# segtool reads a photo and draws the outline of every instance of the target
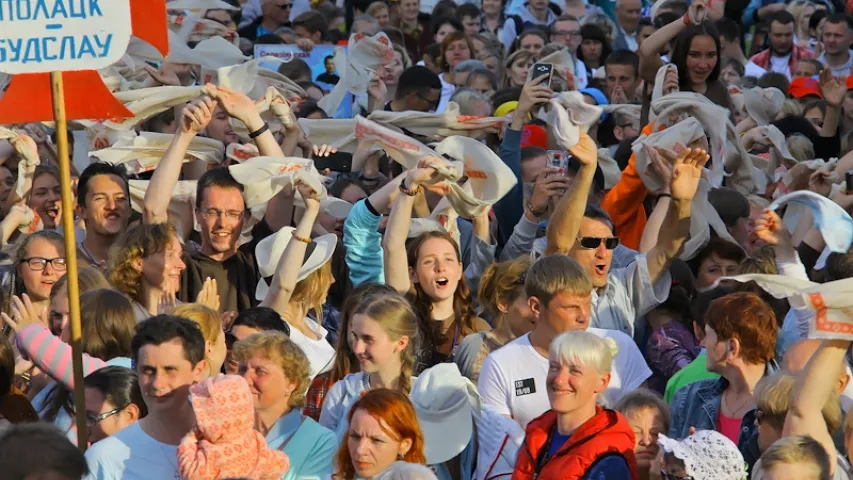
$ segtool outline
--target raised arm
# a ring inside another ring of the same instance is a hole
[[[826,340],[810,360],[803,371],[798,375],[792,394],[792,404],[788,411],[783,429],[783,436],[808,435],[822,444],[830,459],[830,474],[834,473],[836,466],[836,451],[832,437],[828,431],[822,415],[822,411],[827,402],[832,398],[836,384],[845,363],[845,354],[851,342],[839,340]]]
[[[268,306],[283,316],[297,283],[298,275],[308,244],[305,240],[310,241],[312,229],[320,210],[320,205],[317,193],[300,183],[297,187],[305,203],[305,211],[294,231],[292,236],[280,258],[268,292],[260,306]]]
[[[671,193],[670,192],[670,187],[672,175],[672,164],[663,159],[662,155],[656,147],[645,146],[651,159],[650,165],[655,172],[659,174],[663,182],[664,186],[661,190],[656,204],[644,228],[640,243],[639,252],[644,253],[648,252],[657,244],[662,225],[670,206]]]
[[[697,191],[699,181],[702,175],[704,166],[710,157],[703,149],[684,149],[673,162],[672,179],[670,187],[672,199],[662,224],[657,244],[647,253],[647,262],[650,279],[653,285],[657,283],[660,278],[668,269],[672,261],[681,250],[689,235],[691,210],[691,203]]]
[[[408,292],[411,287],[405,243],[408,235],[412,215],[412,211],[417,193],[427,181],[435,175],[435,169],[430,166],[431,159],[426,158],[419,161],[417,168],[409,170],[399,188],[401,192],[394,203],[390,213],[383,242],[384,258],[385,282],[399,292],[404,293]]]
[[[216,104],[210,97],[201,97],[184,108],[181,114],[179,129],[174,136],[162,159],[155,170],[144,196],[143,209],[143,221],[147,224],[168,223],[168,206],[173,194],[174,189],[180,177],[184,157],[194,137],[207,126],[212,117]]]
[[[847,85],[845,80],[840,80],[833,76],[829,68],[822,70],[819,79],[819,88],[827,107],[823,125],[820,132],[820,137],[834,137],[838,132],[838,128],[841,116],[841,107],[847,93]]]
[[[575,243],[586,207],[591,186],[597,166],[597,152],[595,143],[587,134],[582,132],[579,143],[569,151],[579,160],[581,166],[571,186],[557,205],[551,217],[546,230],[546,245],[545,254],[561,253],[566,255]]]
[[[230,116],[244,123],[250,132],[257,132],[264,128],[266,123],[258,112],[255,103],[246,95],[226,87],[209,84],[205,88],[205,92],[216,100]],[[261,155],[266,156],[285,157],[282,149],[276,140],[271,130],[268,128],[253,139],[256,144]]]

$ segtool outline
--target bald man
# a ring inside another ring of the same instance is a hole
[[[796,342],[789,347],[783,356],[781,366],[782,370],[792,374],[798,374],[803,370],[808,362],[822,344],[822,340],[814,339],[804,339]],[[840,394],[842,407],[846,413],[853,402],[853,386],[850,382],[851,376],[851,369],[849,365],[845,365],[845,370],[839,377],[836,382],[835,391]]]

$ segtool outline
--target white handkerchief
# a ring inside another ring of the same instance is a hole
[[[842,208],[831,200],[810,191],[801,190],[787,194],[773,201],[769,208],[773,211],[786,203],[793,203],[803,205],[811,210],[814,224],[821,233],[827,246],[831,251],[839,253],[846,253],[853,242],[853,218]]]

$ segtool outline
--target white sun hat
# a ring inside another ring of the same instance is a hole
[[[785,99],[785,94],[780,90],[774,87],[763,88],[759,87],[754,87],[743,91],[745,108],[749,116],[753,118],[759,126],[767,125],[773,121],[781,109]]]
[[[671,439],[660,433],[658,443],[663,451],[672,454],[684,463],[685,472],[687,476],[696,480],[745,480],[747,476],[744,458],[734,443],[722,434],[713,430],[701,430],[682,440]]]
[[[255,248],[255,255],[261,277],[256,289],[255,296],[256,300],[264,300],[270,288],[265,279],[274,275],[280,259],[287,245],[291,241],[295,227],[284,227],[274,234],[267,237],[260,241]],[[313,239],[306,251],[306,258],[299,270],[297,282],[302,280],[331,260],[338,242],[336,234],[325,234]]]
[[[481,410],[480,397],[474,384],[468,379],[462,376],[456,363],[442,363],[426,370],[415,380],[410,395],[424,437],[426,461],[428,465],[437,465],[452,459],[464,451],[471,439],[473,433],[474,413]]]

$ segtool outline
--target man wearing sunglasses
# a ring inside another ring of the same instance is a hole
[[[401,73],[394,99],[385,105],[385,110],[396,112],[414,111],[425,112],[435,111],[441,99],[441,82],[437,74],[422,66],[412,66]]]
[[[259,37],[275,33],[278,28],[291,26],[290,20],[293,8],[294,0],[261,0],[261,16],[257,17],[254,21],[244,26],[237,31],[240,36],[253,42]]]
[[[627,268],[611,271],[613,249],[620,243],[609,216],[597,205],[586,205],[597,165],[597,156],[594,142],[583,133],[580,142],[570,151],[580,163],[581,167],[567,193],[558,204],[546,231],[546,254],[562,253],[574,258],[585,270],[591,279],[593,286],[591,302],[591,327],[618,330],[634,337],[636,320],[668,298],[670,280],[668,269],[671,262],[681,249],[689,234],[691,202],[696,193],[703,167],[709,156],[702,149],[684,149],[675,160],[669,194],[660,197],[668,208],[659,233],[657,244],[648,252],[640,255]]]

